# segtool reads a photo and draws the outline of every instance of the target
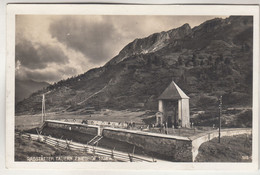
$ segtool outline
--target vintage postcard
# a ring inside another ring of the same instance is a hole
[[[6,164],[8,168],[37,168],[102,169],[178,170],[224,170],[255,170],[258,166],[258,135],[259,43],[259,10],[257,6],[224,6],[152,5],[19,5],[12,4],[7,6],[7,58],[6,77],[7,81],[6,96]]]

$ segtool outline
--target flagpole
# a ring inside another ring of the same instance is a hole
[[[43,99],[44,111],[44,122],[46,120],[45,107],[45,94],[43,94]]]

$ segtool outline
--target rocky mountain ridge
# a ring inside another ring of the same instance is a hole
[[[144,54],[156,52],[169,44],[175,41],[179,40],[184,37],[191,33],[191,28],[189,24],[185,24],[177,29],[173,29],[166,32],[156,33],[153,34],[145,38],[137,39],[127,45],[122,49],[118,55],[109,61],[106,65],[115,64],[116,64],[122,61],[132,55]]]

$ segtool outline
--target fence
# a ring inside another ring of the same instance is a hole
[[[120,161],[125,162],[156,162],[159,161],[152,158],[148,158],[143,156],[138,156],[133,154],[112,150],[106,149],[99,147],[82,144],[66,140],[59,139],[48,136],[44,136],[39,134],[38,135],[34,134],[24,133],[18,133],[17,131],[16,136],[17,136],[23,139],[25,139],[42,142],[60,149],[64,149],[74,151],[80,152],[91,155],[96,156],[100,156],[109,158],[112,160]]]

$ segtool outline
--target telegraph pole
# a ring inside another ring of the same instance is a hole
[[[42,124],[44,122],[45,118],[45,96],[43,93],[42,102]]]
[[[222,96],[220,96],[219,101],[219,142],[220,144],[221,130],[221,122],[222,108]]]

